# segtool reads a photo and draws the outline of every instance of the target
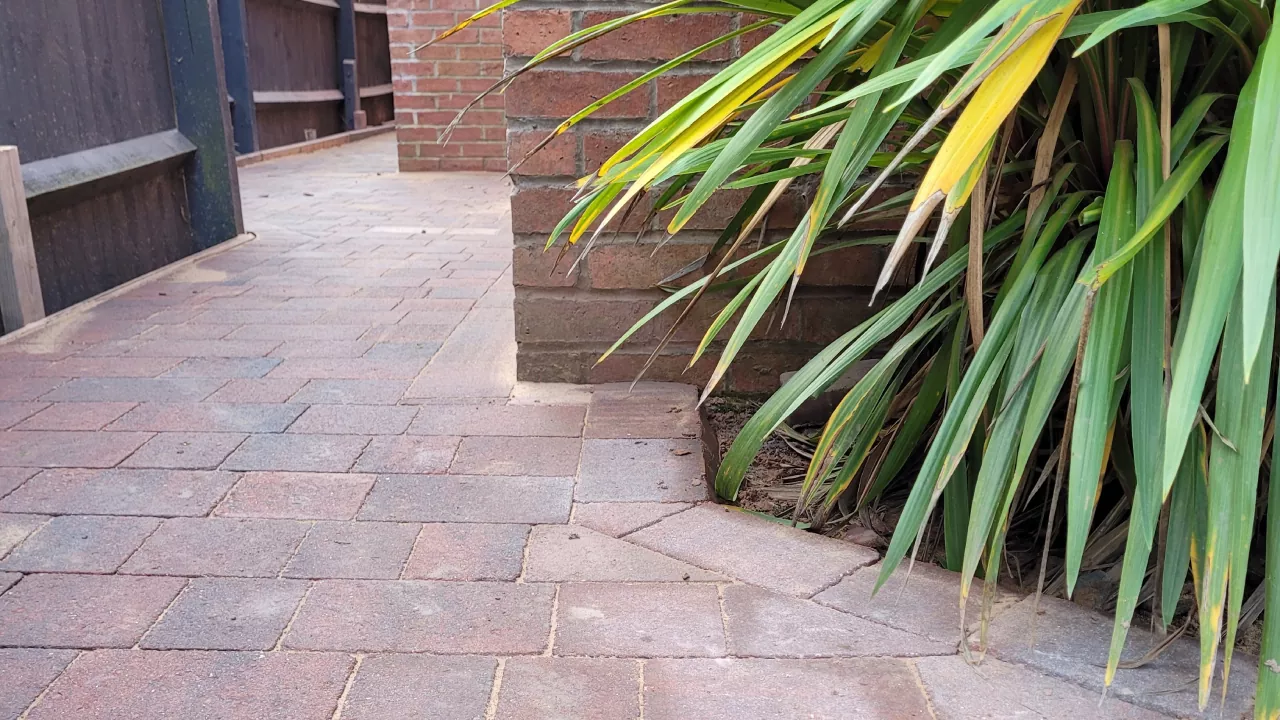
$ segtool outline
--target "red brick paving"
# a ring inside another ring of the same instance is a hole
[[[891,593],[914,610],[899,614],[862,595],[874,552],[701,503],[709,498],[693,389],[677,385],[542,387],[515,382],[508,189],[497,176],[397,175],[389,137],[256,166],[241,173],[246,219],[259,238],[175,271],[0,348],[0,451],[0,720],[156,718],[166,720],[548,720],[743,720],[931,717],[953,718],[1033,706],[1045,716],[1149,717],[1117,698],[1096,706],[1096,659],[1054,635],[1054,658],[1003,649],[991,677],[993,706],[972,706],[970,670],[956,653],[950,580]],[[1187,715],[1192,692],[1124,694],[1126,701]],[[1238,662],[1226,715],[1238,716],[1252,669]]]

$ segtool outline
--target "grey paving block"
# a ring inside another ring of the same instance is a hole
[[[807,597],[833,584],[848,573],[878,560],[878,554],[869,549],[774,523],[727,507],[707,504],[671,516],[628,536],[627,540],[670,556],[761,586],[789,594]]]
[[[686,657],[720,657],[726,653],[724,634],[716,586],[707,584],[638,583],[568,583],[560,587],[554,655],[563,656]]]
[[[318,582],[303,605],[283,643],[290,649],[449,654],[533,654],[541,652],[548,643],[553,591],[549,585],[480,582],[464,583],[416,581],[369,581],[335,580]]]
[[[573,489],[573,478],[404,475],[389,475],[378,478],[357,519],[374,520],[438,522],[509,523],[562,523],[568,520]]]
[[[645,663],[645,720],[763,720],[777,718],[820,718],[824,720],[931,720],[927,702],[906,660],[880,658],[857,658],[849,659],[719,659],[657,659]]]
[[[1030,668],[1040,673],[1065,680],[1096,693],[1101,693],[1113,621],[1067,601],[1051,598],[1041,598],[1039,616],[1033,611],[1033,598],[1027,598],[1005,611],[992,622],[989,631],[989,652],[999,659]],[[1174,643],[1155,660],[1137,669],[1118,671],[1109,695],[1142,707],[1180,717],[1199,716],[1196,697],[1199,657],[1198,643],[1193,638],[1182,638]],[[1235,718],[1250,716],[1256,677],[1257,659],[1237,652],[1233,660],[1230,686],[1222,710],[1216,717]],[[1142,628],[1132,627],[1129,633],[1125,658],[1139,657],[1159,641]],[[1212,703],[1217,706],[1221,672],[1219,666]]]
[[[709,499],[701,443],[696,440],[658,440],[590,439],[583,442],[581,467],[575,497],[578,502],[637,501],[662,502],[695,502]]]
[[[955,653],[958,644],[934,641],[800,599],[748,585],[734,585],[724,589],[724,604],[727,620],[730,654],[735,656],[777,658],[888,656],[906,657]]]
[[[141,647],[151,649],[260,650],[269,650],[274,646],[306,591],[305,581],[249,578],[195,578],[140,643]]]
[[[531,582],[679,582],[684,581],[705,582],[727,581],[729,578],[665,556],[642,547],[585,528],[568,525],[542,525],[534,528],[530,537],[525,580]]]
[[[935,716],[940,720],[968,720],[975,718],[994,720],[1038,720],[1045,718],[1068,720],[1159,720],[1168,716],[1132,705],[1112,697],[1101,701],[1097,693],[1025,668],[989,658],[979,665],[970,665],[962,656],[920,658],[915,664],[932,702]]]

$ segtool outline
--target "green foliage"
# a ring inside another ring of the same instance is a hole
[[[805,400],[824,392],[861,359],[876,363],[847,393],[819,434],[794,507],[795,519],[819,531],[893,495],[903,506],[880,573],[882,584],[940,522],[943,551],[931,557],[961,571],[964,597],[981,569],[988,584],[997,580],[1015,519],[1034,499],[1046,512],[1040,580],[1071,594],[1080,575],[1118,538],[1116,620],[1105,682],[1113,680],[1134,612],[1150,597],[1155,621],[1170,624],[1190,574],[1202,652],[1199,703],[1208,704],[1221,646],[1224,690],[1246,593],[1267,589],[1257,716],[1280,717],[1280,496],[1259,482],[1268,437],[1274,437],[1273,368],[1277,262],[1280,258],[1280,51],[1266,51],[1273,9],[1249,0],[1120,0],[1121,7],[1063,0],[675,0],[561,39],[497,85],[618,28],[653,17],[706,12],[743,12],[743,27],[676,58],[585,108],[550,134],[548,142],[606,105],[742,33],[769,25],[775,32],[656,119],[583,181],[578,203],[548,241],[581,244],[580,255],[644,193],[674,212],[666,231],[677,234],[714,194],[727,189],[753,188],[707,265],[624,335],[606,356],[645,324],[680,306],[679,326],[707,293],[733,292],[697,350],[719,355],[706,392],[710,394],[758,325],[788,302],[812,258],[855,243],[889,246],[877,293],[905,274],[901,266],[927,252],[909,287],[898,285],[872,316],[823,349],[763,405],[737,436],[715,479],[718,494],[734,500],[760,447]],[[795,231],[749,253],[743,246],[779,198],[798,181],[811,185],[808,209]],[[840,229],[871,214],[901,216],[897,237],[848,239]],[[888,200],[877,191],[887,182],[911,188]],[[1250,553],[1265,553],[1265,579],[1250,568]],[[1269,460],[1274,480],[1280,437]]]

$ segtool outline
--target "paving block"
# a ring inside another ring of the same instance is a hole
[[[553,591],[549,585],[483,582],[465,583],[413,581],[371,581],[335,580],[317,582],[285,637],[284,647],[301,650],[332,650],[378,652],[422,652],[436,654],[533,654],[542,652],[548,642]]]
[[[372,475],[341,473],[248,472],[244,476],[218,508],[216,514],[220,516],[289,519],[347,520],[354,518],[376,478]]]
[[[132,647],[187,583],[184,578],[73,574],[30,574],[0,597],[0,646],[18,646],[60,648]]]
[[[49,516],[29,514],[22,514],[0,513],[0,558],[6,555],[21,543],[30,535],[50,520]]]
[[[186,359],[163,374],[163,377],[247,378],[261,378],[273,369],[281,361],[277,358],[251,357],[230,357],[226,358],[210,357]]]
[[[349,656],[336,654],[127,650],[98,650],[81,656],[54,684],[29,716],[29,720],[120,720],[124,718],[151,718],[157,720],[216,720],[248,718],[255,720],[331,720],[354,662]]]
[[[27,707],[63,670],[77,655],[73,650],[15,649],[0,649],[0,667],[4,668],[5,680],[0,686],[0,718],[11,720],[19,717]]]
[[[154,518],[103,516],[82,516],[66,515],[52,518],[31,534],[0,562],[0,569],[12,571],[27,572],[112,573],[126,560],[159,525],[160,521]]]
[[[483,477],[412,475],[387,475],[379,478],[359,514],[358,519],[431,522],[511,523],[562,523],[568,520],[573,489],[573,478]]]
[[[534,528],[530,538],[525,580],[532,582],[705,582],[729,581],[726,577],[665,556],[642,547],[581,527],[570,525],[542,525]]]
[[[648,720],[742,720],[748,718],[820,718],[824,720],[931,720],[926,699],[906,661],[881,658],[842,658],[838,659],[739,659],[717,660],[695,659],[659,659],[646,662],[644,674],[644,717]]]
[[[121,463],[122,467],[140,468],[203,469],[215,469],[237,447],[247,438],[247,434],[239,433],[163,432],[157,434]]]
[[[442,343],[438,341],[432,342],[376,342],[363,357],[370,359],[399,360],[417,359],[427,363],[439,349]]]
[[[35,400],[67,382],[66,378],[0,378],[0,401],[26,401]]]
[[[40,471],[38,468],[22,468],[0,467],[0,499],[6,496]]]
[[[302,414],[306,407],[300,404],[258,403],[205,403],[143,403],[109,426],[110,430],[139,430],[152,431],[270,433],[282,432]]]
[[[537,718],[555,718],[559,720],[633,720],[640,715],[639,696],[640,664],[635,659],[591,658],[520,657],[509,659],[505,665],[496,716],[497,720],[533,720]]]
[[[343,720],[416,720],[428,718],[443,720],[470,720],[484,717],[490,695],[497,663],[493,658],[473,657],[438,657],[414,655],[373,655],[364,659],[344,703],[342,714]]]
[[[692,507],[691,503],[664,503],[648,502],[626,503],[600,502],[596,503],[574,503],[572,523],[588,527],[613,537],[622,537],[638,529],[654,523],[663,518]]]
[[[139,432],[121,432],[115,433],[68,431],[10,431],[0,433],[0,458],[10,466],[49,468],[61,467],[106,468],[115,466],[135,451],[151,437],[151,433]]]
[[[224,469],[246,471],[343,472],[350,469],[369,442],[369,437],[358,435],[323,435],[282,434],[278,435],[252,435],[222,464]]]
[[[231,518],[172,518],[163,522],[161,526],[121,568],[122,573],[145,575],[225,576],[244,577],[275,577],[284,566],[306,533],[309,525],[298,521]]]
[[[504,475],[567,476],[577,473],[581,442],[578,438],[540,437],[464,437],[449,470],[455,474],[468,475]]]
[[[1042,674],[1065,680],[1099,695],[1102,690],[1113,620],[1064,600],[1041,597],[1038,616],[1034,609],[1034,598],[1027,598],[1017,603],[993,620],[989,628],[989,652],[998,659],[1027,667]],[[1198,676],[1199,644],[1192,638],[1182,638],[1171,645],[1156,659],[1138,669],[1118,670],[1109,693],[1111,697],[1176,717],[1198,716],[1195,680]],[[1238,718],[1251,716],[1253,691],[1256,684],[1257,660],[1237,651],[1233,660],[1231,678],[1226,697],[1215,717]],[[1131,627],[1123,659],[1140,657],[1161,641],[1140,627]]]
[[[317,404],[376,404],[395,405],[408,389],[409,382],[404,380],[334,379],[310,379],[292,398],[293,402]]]
[[[0,401],[0,430],[7,429],[50,406],[48,403],[26,402],[6,402]]]
[[[989,718],[993,720],[1031,720],[1035,718],[1071,718],[1105,720],[1159,720],[1168,716],[1134,706],[1112,697],[1100,701],[1098,693],[1020,667],[989,658],[976,666],[970,665],[963,657],[954,656],[922,658],[915,663],[923,683],[931,699],[935,717],[941,720],[969,720],[973,718]]]
[[[506,524],[445,523],[430,523],[424,525],[404,570],[404,578],[409,579],[466,581],[493,580],[515,580],[521,573],[524,549],[529,530],[528,525]]]
[[[697,502],[710,498],[704,472],[704,463],[700,442],[692,440],[609,440],[584,440],[582,451],[582,460],[575,500],[582,502],[620,501],[625,502]]]
[[[852,571],[875,562],[880,558],[875,551],[845,542],[806,532],[775,523],[723,506],[705,504],[669,517],[628,536],[627,540],[662,553],[747,582],[789,594],[807,597],[833,584]]]
[[[95,431],[101,429],[136,406],[134,402],[67,402],[53,404],[19,424],[15,429],[26,430],[75,431]]]
[[[320,379],[355,379],[360,380],[383,379],[402,379],[406,380],[415,378],[426,364],[427,359],[393,360],[358,358],[290,358],[284,360],[270,373],[270,377],[282,377]]]
[[[135,470],[129,469],[95,470],[46,470],[27,481],[24,485],[0,501],[0,510],[16,512],[37,512],[57,514],[96,513],[116,515],[171,516],[205,516],[234,484],[238,476],[233,473],[173,470]]]
[[[373,346],[372,342],[357,340],[288,340],[272,351],[272,356],[276,358],[355,358],[363,356]]]
[[[216,403],[285,403],[304,386],[307,380],[299,378],[254,378],[250,379],[233,379],[216,392],[207,398],[207,402]]]
[[[461,438],[438,436],[375,436],[356,463],[355,470],[365,472],[408,474],[434,474],[447,472],[457,450]]]
[[[272,324],[254,324],[241,327],[229,334],[227,339],[246,340],[274,340],[278,341],[309,340],[317,341],[332,340],[354,340],[363,332],[362,328],[349,326],[327,325],[294,325]]]
[[[560,586],[554,654],[560,656],[693,657],[720,657],[726,654],[724,632],[716,586],[708,584],[624,583],[571,583]]]
[[[140,647],[151,649],[264,650],[273,648],[307,589],[307,582],[292,580],[231,578],[195,578],[140,642]]]
[[[285,569],[283,575],[287,577],[326,579],[394,579],[399,578],[421,527],[415,524],[368,522],[318,522],[312,528]]]
[[[510,405],[469,404],[449,406],[424,406],[408,431],[410,434],[480,436],[542,437],[577,437],[581,435],[584,421],[584,408],[579,405]]]
[[[595,439],[632,438],[699,438],[701,431],[701,418],[696,406],[697,398],[696,391],[690,386],[674,386],[669,389],[647,392],[643,390],[633,393],[613,388],[600,388],[593,394],[586,422],[585,437]]]
[[[207,397],[220,388],[227,381],[214,378],[79,378],[68,381],[41,397],[46,401],[57,402],[197,402]]]
[[[908,575],[905,562],[889,579],[880,591],[873,597],[872,592],[881,569],[879,565],[862,568],[813,597],[816,602],[860,617],[936,640],[958,644],[962,638],[958,605],[960,593],[959,575],[926,562],[917,562]],[[982,581],[979,576],[972,587],[966,611],[966,624],[972,628],[978,627],[982,611]],[[992,606],[992,617],[996,616],[1020,598],[1001,591]]]
[[[290,433],[331,434],[397,435],[406,430],[417,411],[417,407],[378,405],[316,405],[311,407],[288,428]]]
[[[735,656],[777,658],[889,656],[906,657],[955,653],[958,643],[938,642],[825,607],[809,601],[748,585],[734,585],[724,589],[724,604],[727,620],[730,654]]]

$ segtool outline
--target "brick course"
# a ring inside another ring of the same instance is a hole
[[[640,129],[760,40],[755,33],[714,48],[672,72],[631,91],[560,136],[515,168],[561,121],[658,64],[733,30],[746,21],[735,14],[658,17],[619,29],[517,79],[506,93],[508,163],[513,166],[512,225],[516,243],[513,266],[519,379],[546,382],[607,382],[633,379],[675,318],[664,316],[637,332],[611,359],[597,366],[596,359],[624,332],[666,295],[654,285],[705,256],[750,191],[718,192],[669,244],[658,227],[642,226],[654,198],[643,197],[628,217],[614,220],[622,235],[605,234],[585,261],[571,271],[576,248],[557,263],[558,249],[543,253],[547,236],[573,206],[574,180],[593,172]],[[867,293],[881,262],[881,249],[858,247],[825,256],[804,279],[783,328],[781,310],[759,328],[721,385],[721,390],[755,392],[774,389],[781,372],[797,368],[824,344],[867,316]],[[520,2],[505,11],[503,31],[508,73],[559,37],[648,7],[640,2],[618,2],[605,7],[572,0],[545,2]],[[702,383],[710,376],[719,343],[689,371],[685,371],[705,329],[728,298],[708,298],[648,372],[649,379]],[[767,220],[768,238],[779,239],[799,221],[806,203],[794,192],[780,199]],[[666,223],[672,213],[659,213],[656,223]]]
[[[460,109],[502,76],[504,52],[501,15],[495,14],[435,46],[412,53],[414,49],[488,5],[491,0],[388,0],[388,20],[399,151],[400,171],[501,171],[506,170],[504,97],[494,94],[480,103],[455,130],[448,145],[436,142]]]

